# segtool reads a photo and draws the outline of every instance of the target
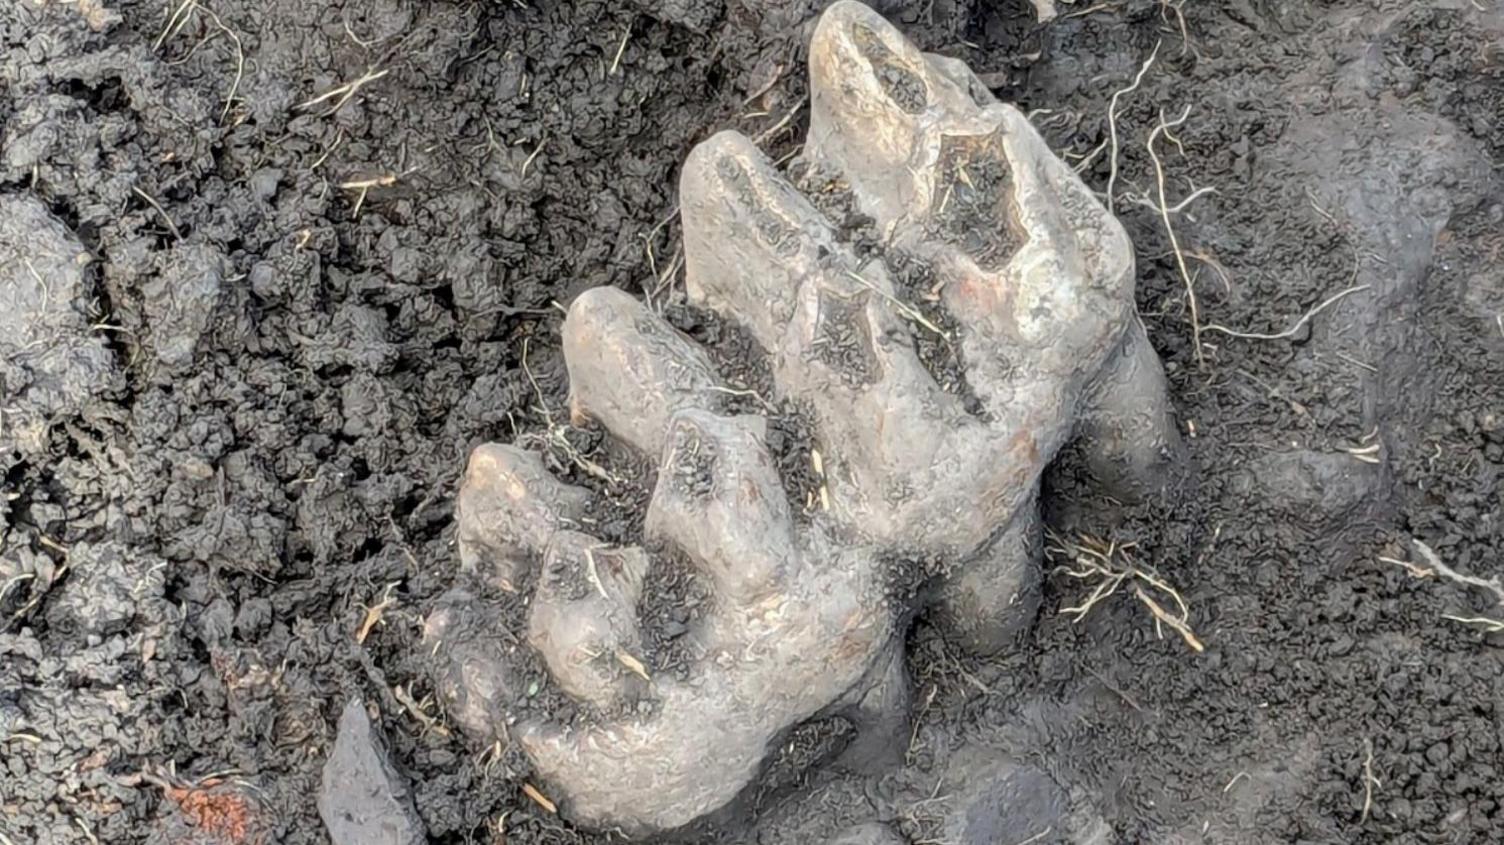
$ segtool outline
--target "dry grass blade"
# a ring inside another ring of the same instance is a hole
[[[332,107],[324,113],[326,117],[338,111],[348,102],[366,85],[381,79],[389,74],[389,68],[377,71],[373,70],[350,82],[346,83],[294,106],[295,110],[302,111],[332,99],[336,100]]]
[[[529,798],[550,814],[557,814],[557,808],[556,804],[544,795],[540,790],[528,783],[524,782],[521,787],[522,792]]]
[[[949,335],[911,306],[885,291],[855,272],[847,271],[847,275],[855,281],[877,294],[895,308],[901,315],[922,326],[948,342]]]

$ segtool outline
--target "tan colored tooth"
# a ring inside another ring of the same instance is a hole
[[[748,139],[726,131],[696,146],[683,167],[680,194],[688,299],[747,329],[768,355],[775,395],[720,386],[707,354],[620,290],[594,290],[573,303],[563,328],[574,419],[599,421],[611,435],[659,459],[642,532],[663,577],[647,588],[648,552],[605,544],[586,534],[583,493],[552,478],[537,459],[510,447],[484,446],[473,457],[458,500],[460,558],[520,590],[539,566],[530,602],[526,641],[496,636],[477,645],[469,615],[451,610],[430,617],[434,654],[452,663],[440,687],[468,731],[498,720],[531,764],[534,791],[573,823],[645,838],[695,823],[745,795],[781,737],[815,716],[836,714],[858,727],[849,758],[867,766],[908,733],[903,623],[924,605],[952,638],[973,652],[1005,651],[1031,622],[1039,593],[1038,485],[1046,466],[1074,436],[1115,494],[1153,485],[1180,441],[1168,414],[1162,370],[1133,311],[1133,253],[1122,229],[1016,108],[996,102],[962,63],[925,55],[871,9],[843,0],[823,13],[811,47],[811,129],[804,154],[808,198]],[[767,420],[718,411],[731,395],[754,395],[768,409],[797,407],[818,450],[770,449]],[[585,705],[589,718],[565,722],[510,703],[536,692],[539,674],[522,654],[535,653],[561,691]],[[636,615],[645,588],[680,597],[673,645]]]
[[[675,545],[708,576],[718,597],[738,605],[752,605],[786,584],[799,558],[792,517],[773,460],[763,442],[765,423],[760,417],[724,417],[697,411],[684,411],[673,418],[654,495],[647,516],[646,535]]]

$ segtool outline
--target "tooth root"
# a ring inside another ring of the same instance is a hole
[[[727,395],[717,389],[720,382],[706,353],[629,294],[614,288],[605,287],[588,290],[572,303],[563,328],[564,351],[570,379],[571,417],[577,423],[594,418],[615,435],[645,454],[659,454],[669,418],[678,410],[689,407],[712,409],[720,407]]]
[[[1176,472],[1184,468],[1185,450],[1171,414],[1164,373],[1141,325],[1134,321],[1119,347],[1111,356],[1088,389],[1077,432],[1095,477],[1116,497],[1126,501],[1143,500],[1173,481]]]
[[[1012,524],[982,553],[945,579],[938,589],[931,608],[932,619],[967,651],[984,656],[998,655],[1016,647],[1034,620],[1041,597],[1041,575],[1038,562],[1042,553],[1042,527],[1037,506],[1031,502],[1014,515]]]

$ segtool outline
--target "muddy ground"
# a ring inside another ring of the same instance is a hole
[[[451,512],[458,471],[473,444],[540,433],[563,418],[558,304],[591,285],[616,285],[672,306],[682,294],[674,213],[677,166],[696,140],[736,126],[777,156],[795,153],[805,122],[802,57],[812,1],[448,2],[444,0],[141,2],[18,0],[0,12],[0,234],[48,253],[45,321],[0,321],[0,675],[0,843],[327,842],[315,800],[345,702],[364,697],[432,842],[595,843],[526,798],[493,757],[452,730],[433,701],[419,623],[456,576]],[[1047,520],[1064,539],[1093,535],[1126,544],[1180,589],[1206,652],[1197,655],[1125,593],[1072,620],[1088,586],[1057,572],[1023,653],[999,663],[965,660],[921,622],[910,637],[917,721],[902,768],[861,777],[817,769],[759,792],[759,821],[706,836],[726,841],[815,842],[850,822],[880,821],[912,842],[955,842],[954,821],[982,805],[1000,758],[1041,766],[1121,842],[1496,842],[1504,838],[1504,635],[1446,617],[1504,616],[1487,592],[1435,577],[1421,545],[1458,572],[1498,576],[1504,555],[1504,18],[1495,2],[1061,2],[1059,18],[1037,27],[1025,2],[888,2],[890,15],[926,48],[964,59],[1034,120],[1095,190],[1108,190],[1139,251],[1139,309],[1164,362],[1196,465],[1196,487],[1135,509],[1100,498],[1069,454],[1047,481]],[[1165,201],[1147,143],[1156,123],[1187,118],[1155,142]]]

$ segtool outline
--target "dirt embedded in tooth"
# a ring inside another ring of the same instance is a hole
[[[714,444],[701,437],[699,431],[689,425],[680,425],[674,433],[674,441],[671,453],[667,460],[671,462],[667,468],[671,473],[676,489],[688,496],[700,498],[707,497],[713,492],[713,480],[717,459]]]
[[[990,422],[992,417],[975,392],[967,376],[959,340],[962,327],[942,304],[938,293],[941,282],[931,266],[923,259],[906,250],[894,247],[885,254],[884,259],[896,297],[914,307],[938,332],[909,320],[914,348],[921,365],[943,391],[960,399],[966,413],[983,422]]]
[[[928,106],[928,87],[921,76],[900,59],[884,42],[880,34],[871,28],[857,23],[852,29],[853,42],[872,66],[872,72],[891,101],[906,113],[920,115]]]
[[[1001,136],[995,134],[982,136],[943,135],[937,167],[940,175],[934,189],[931,234],[956,247],[973,260],[980,269],[998,271],[1011,260],[1026,239],[1026,234],[1020,229],[1014,209],[1014,183],[1009,165],[1003,155]]]
[[[833,370],[845,384],[857,390],[877,381],[879,364],[872,350],[873,339],[866,315],[866,310],[872,293],[857,293],[849,297],[822,290],[819,299],[816,335],[810,347],[818,359]]]
[[[643,584],[643,599],[638,609],[642,643],[641,659],[653,679],[668,678],[680,681],[689,681],[691,668],[699,657],[699,648],[691,633],[715,601],[714,595],[708,582],[682,554],[664,543],[648,542],[643,546],[653,560]]]
[[[818,491],[824,482],[814,470],[811,453],[818,449],[813,410],[807,404],[779,395],[775,385],[770,355],[744,326],[725,319],[708,309],[685,303],[671,306],[663,314],[669,323],[705,346],[716,371],[728,387],[723,410],[729,415],[762,414],[768,423],[767,446],[778,469],[787,501],[797,526],[805,527],[819,507]]]

